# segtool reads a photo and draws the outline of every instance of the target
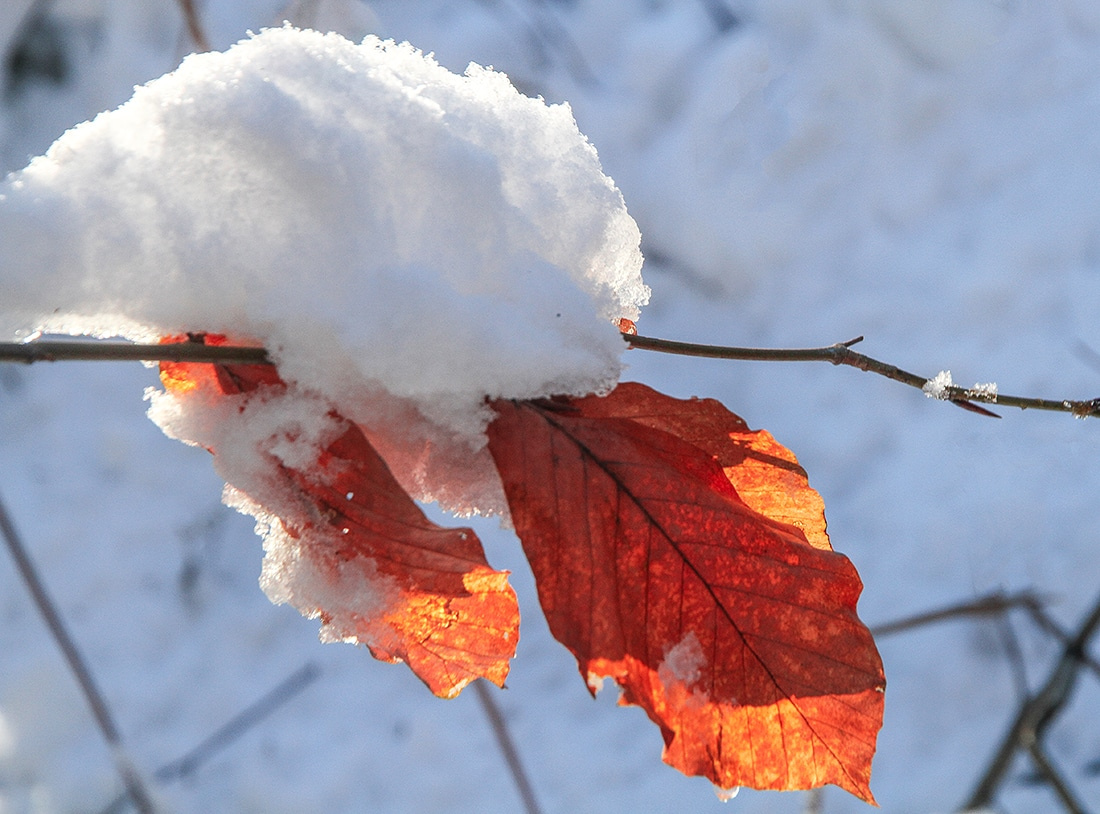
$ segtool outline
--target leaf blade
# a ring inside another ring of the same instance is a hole
[[[806,788],[833,783],[871,802],[870,763],[881,721],[883,680],[880,661],[869,634],[854,612],[862,585],[847,558],[811,544],[796,526],[761,515],[738,495],[731,478],[691,432],[675,436],[677,423],[729,433],[730,418],[684,419],[693,408],[638,385],[620,386],[606,398],[563,399],[553,402],[494,402],[495,419],[489,427],[490,449],[500,471],[516,528],[532,567],[551,630],[574,654],[591,690],[605,676],[620,683],[623,703],[640,705],[663,731],[666,761],[687,774],[702,774],[721,787]]]
[[[375,658],[389,662],[404,661],[436,696],[454,697],[472,680],[483,677],[502,687],[518,640],[518,605],[506,572],[491,569],[473,529],[441,527],[430,521],[396,481],[388,467],[358,426],[332,411],[325,419],[335,428],[332,439],[309,461],[294,466],[260,450],[262,479],[272,486],[259,495],[240,494],[236,501],[256,517],[265,537],[265,590],[294,604],[306,616],[323,620],[322,637],[364,643]],[[178,398],[192,400],[192,410],[237,398],[238,412],[245,413],[251,401],[293,398],[273,366],[163,363],[160,370],[166,387]],[[191,340],[221,345],[225,338],[201,335]],[[233,461],[223,461],[220,470],[232,477]],[[208,446],[217,460],[224,452]]]

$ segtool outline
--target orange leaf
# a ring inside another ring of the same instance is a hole
[[[663,395],[642,384],[627,382],[616,387],[616,398],[592,401],[585,414],[595,417],[604,415],[628,418],[650,427],[664,430],[703,449],[721,465],[740,498],[753,510],[769,518],[795,527],[795,533],[817,548],[832,550],[826,530],[823,499],[809,485],[806,473],[790,450],[782,446],[765,430],[751,431],[741,418],[713,399],[680,400]]]
[[[552,633],[573,652],[592,691],[608,676],[621,685],[622,703],[640,705],[663,732],[665,761],[688,774],[705,776],[721,788],[802,789],[833,783],[872,803],[870,765],[882,716],[884,679],[873,639],[854,611],[862,584],[847,558],[806,542],[810,535],[820,544],[816,502],[807,513],[797,507],[802,475],[789,452],[763,437],[749,434],[742,421],[713,401],[677,401],[640,385],[622,385],[608,396],[533,402],[495,401],[496,418],[489,428],[490,448],[502,477],[514,524],[531,564]],[[759,512],[779,504],[779,521]],[[769,477],[782,499],[767,497]],[[732,484],[751,486],[744,501]],[[791,521],[806,523],[808,536]]]
[[[319,590],[351,595],[352,611],[322,607],[299,608],[336,627],[339,637],[365,643],[374,657],[388,662],[403,661],[440,697],[453,697],[474,678],[484,677],[502,686],[518,639],[518,605],[505,573],[489,568],[476,533],[466,528],[446,529],[433,524],[405,492],[357,425],[332,413],[329,417],[342,431],[309,466],[290,467],[272,457],[264,476],[278,485],[278,492],[291,496],[275,506],[260,506],[258,515],[275,514],[279,530],[293,541],[296,554],[327,584]],[[265,389],[265,397],[287,390],[273,366],[176,363],[163,363],[161,369],[165,385],[180,398],[223,398]],[[198,340],[220,345],[224,338],[206,336]],[[355,590],[361,587],[360,606],[355,608]]]

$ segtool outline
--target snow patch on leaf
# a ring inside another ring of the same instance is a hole
[[[284,388],[264,388],[248,393],[222,395],[198,381],[180,387],[180,393],[148,389],[149,417],[171,437],[215,451],[214,468],[227,483],[222,500],[228,506],[254,518],[266,552],[259,584],[274,604],[290,604],[308,618],[322,618],[321,640],[328,642],[347,641],[362,643],[357,628],[363,620],[379,616],[395,603],[401,591],[394,580],[378,573],[374,560],[364,558],[345,562],[334,556],[338,546],[333,532],[314,532],[332,538],[327,546],[288,532],[287,526],[316,523],[316,511],[280,477],[283,470],[309,470],[322,483],[331,473],[315,465],[326,447],[344,431],[345,424],[333,416],[331,406],[315,395],[296,392],[289,395]]]
[[[443,528],[431,522],[399,484],[364,432],[319,396],[283,382],[272,366],[166,363],[160,366],[167,391],[150,393],[150,415],[171,433],[208,449],[226,484],[225,503],[257,518],[256,530],[264,540],[265,555],[261,585],[273,602],[291,604],[308,617],[321,619],[320,640],[364,643],[376,658],[390,662],[405,661],[438,697],[452,697],[476,677],[502,685],[518,640],[518,607],[506,573],[490,568],[474,530]],[[221,336],[191,336],[185,340],[217,345],[227,341]]]
[[[667,649],[664,660],[658,665],[658,674],[661,680],[666,686],[677,681],[689,686],[697,682],[702,675],[707,662],[702,650],[702,646],[695,632],[689,629],[678,643]]]
[[[343,642],[371,645],[372,641],[361,638],[368,623],[384,615],[400,599],[400,587],[393,578],[379,573],[375,561],[370,559],[342,560],[335,556],[335,544],[329,557],[319,556],[316,540],[304,547],[301,538],[290,535],[277,516],[266,511],[240,491],[227,486],[223,500],[227,505],[256,518],[256,533],[262,538],[265,552],[259,585],[273,604],[289,604],[306,617],[323,621],[318,638],[324,643]]]

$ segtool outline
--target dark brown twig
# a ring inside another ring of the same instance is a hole
[[[1041,598],[1028,590],[1017,594],[1007,594],[997,591],[976,599],[913,615],[872,627],[871,632],[877,637],[901,632],[934,623],[969,616],[986,616],[998,614],[1017,608],[1041,607]]]
[[[1087,814],[1087,810],[1078,800],[1067,782],[1047,755],[1041,741],[1037,739],[1028,745],[1028,751],[1039,774],[1042,778],[1053,790],[1068,814]]]
[[[489,689],[482,680],[473,681],[473,687],[487,717],[520,795],[527,814],[541,814],[541,809],[520,759],[518,751],[508,729],[507,724]]]
[[[781,349],[744,348],[706,345],[673,341],[623,333],[623,337],[632,347],[666,353],[717,359],[756,361],[826,361],[836,365],[843,365],[874,373],[924,391],[935,397],[990,416],[996,416],[973,402],[995,403],[1001,406],[1072,413],[1076,417],[1100,416],[1100,398],[1088,400],[1055,400],[1003,395],[981,388],[966,388],[950,385],[930,389],[935,380],[922,377],[852,350],[851,346],[863,341],[863,336],[844,342],[820,348]]]
[[[86,661],[82,656],[37,571],[1,499],[0,502],[0,530],[20,574],[39,612],[59,647],[87,702],[104,739],[108,745],[129,797],[140,814],[153,814],[156,809],[137,768],[124,749],[121,735],[103,695],[96,684]]]
[[[285,679],[263,696],[245,708],[180,758],[157,769],[153,774],[159,781],[169,781],[191,775],[205,762],[235,741],[320,677],[320,668],[315,662],[308,662]]]
[[[1040,605],[1025,608],[1037,626],[1042,630],[1052,636],[1063,645],[1069,645],[1072,641],[1071,635],[1052,619]],[[1085,652],[1081,652],[1080,657],[1082,666],[1092,671],[1096,678],[1100,679],[1100,661]]]
[[[1045,756],[1035,757],[1034,745],[1040,743],[1044,732],[1068,701],[1073,691],[1089,640],[1100,625],[1100,597],[1072,637],[1064,646],[1062,653],[1041,690],[1020,706],[1017,715],[972,794],[964,805],[962,810],[981,809],[989,806],[1008,773],[1017,750],[1022,748],[1030,752],[1041,773],[1046,777],[1043,762]],[[1062,797],[1062,792],[1055,786],[1055,791]],[[1068,787],[1063,783],[1063,788],[1068,794]]]
[[[863,337],[820,348],[775,349],[716,346],[674,341],[623,333],[623,339],[633,348],[680,355],[731,360],[790,362],[824,361],[877,374],[921,390],[934,397],[984,415],[998,417],[974,402],[993,403],[1003,406],[1070,413],[1077,417],[1100,416],[1100,398],[1088,400],[1052,400],[998,394],[989,389],[960,387],[953,385],[933,386],[936,380],[925,378],[851,350]],[[251,347],[213,346],[191,343],[145,345],[117,342],[44,340],[24,343],[0,343],[0,361],[32,363],[42,361],[83,360],[209,362],[244,364],[270,364],[271,359],[264,349]]]
[[[998,627],[1005,653],[1010,666],[1016,691],[1017,703],[1024,703],[1030,695],[1030,691],[1026,667],[1026,660],[1018,637],[1009,616],[1003,615],[997,618]]]
[[[193,0],[177,0],[190,36],[196,47],[200,51],[210,51],[210,46],[200,21],[197,9]]]
[[[19,362],[26,363],[64,361],[128,361],[219,362],[227,364],[272,364],[267,352],[264,348],[206,345],[195,342],[167,344],[140,344],[112,341],[58,340],[46,340],[22,343],[0,343],[0,362]]]
[[[202,764],[227,747],[278,709],[319,677],[321,673],[320,667],[314,662],[308,662],[259,699],[248,706],[181,757],[160,767],[153,773],[153,777],[160,782],[167,782],[191,776]],[[103,809],[102,814],[117,814],[125,809],[127,798],[122,795]]]
[[[824,810],[824,789],[821,787],[807,790],[805,798],[805,804],[803,808],[803,814],[823,814]]]

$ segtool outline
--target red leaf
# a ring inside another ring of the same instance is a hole
[[[868,783],[876,735],[881,725],[884,679],[874,642],[854,611],[862,585],[848,559],[829,550],[817,495],[803,508],[809,489],[793,456],[766,436],[750,434],[741,420],[713,401],[678,401],[636,384],[620,386],[608,396],[538,402],[494,402],[497,417],[489,428],[490,448],[501,474],[514,523],[536,578],[541,602],[554,635],[573,652],[592,691],[608,676],[622,687],[622,703],[640,705],[663,732],[665,761],[688,774],[705,776],[721,788],[802,789],[833,783],[873,803]],[[760,512],[777,509],[776,520]],[[744,500],[733,487],[746,488]]]
[[[765,430],[751,431],[741,418],[713,399],[680,400],[666,396],[640,384],[627,382],[616,387],[615,398],[592,401],[586,411],[586,415],[628,418],[650,427],[672,433],[709,453],[722,467],[738,495],[751,509],[769,518],[795,527],[794,534],[817,548],[832,550],[826,530],[823,499],[809,485],[806,473],[792,453],[780,444]]]
[[[337,621],[340,636],[366,643],[374,657],[388,662],[403,661],[439,696],[453,697],[474,678],[484,677],[502,686],[518,639],[518,607],[506,573],[489,568],[476,533],[466,528],[446,529],[433,524],[402,489],[358,426],[335,414],[329,416],[344,429],[308,467],[290,467],[272,458],[266,476],[291,498],[261,509],[276,515],[280,530],[295,542],[295,551],[328,585],[319,589],[345,593],[363,585],[360,609],[341,610],[342,618],[334,621],[331,607],[299,607],[327,624]],[[262,390],[268,398],[287,389],[272,365],[163,363],[160,371],[166,388],[185,398],[227,397]],[[208,336],[198,340],[220,345],[224,338]]]

